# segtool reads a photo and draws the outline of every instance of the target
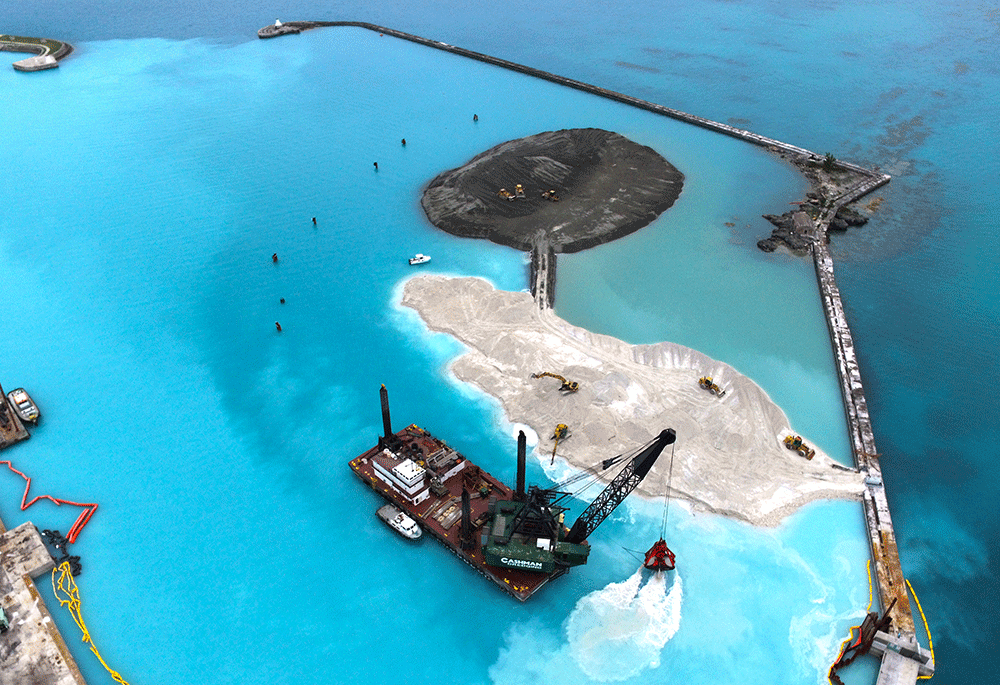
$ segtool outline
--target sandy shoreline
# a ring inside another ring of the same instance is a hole
[[[559,445],[558,455],[576,468],[586,468],[605,458],[631,450],[651,440],[662,429],[670,426],[678,432],[673,479],[673,496],[690,502],[696,510],[718,513],[758,525],[773,526],[805,504],[818,499],[860,499],[863,483],[861,474],[839,465],[819,450],[811,462],[782,446],[783,437],[793,432],[784,413],[754,382],[725,364],[678,344],[632,345],[570,325],[547,310],[539,310],[529,294],[498,291],[484,279],[417,276],[404,283],[402,305],[415,309],[430,330],[451,334],[470,349],[450,366],[456,377],[499,399],[510,422],[528,425],[540,436],[534,456],[548,461],[553,447],[550,437],[557,423],[569,424],[573,436]],[[666,461],[656,466],[636,492],[642,496],[660,497],[667,486]],[[558,380],[530,378],[543,370],[580,382],[579,393],[561,395]],[[699,387],[696,380],[708,373],[728,392],[721,399]]]

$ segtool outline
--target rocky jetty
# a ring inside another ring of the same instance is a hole
[[[796,210],[780,215],[762,215],[775,226],[770,237],[758,241],[757,245],[763,252],[774,252],[782,244],[795,254],[802,255],[807,254],[813,240],[813,223],[811,217],[803,211]]]
[[[598,129],[571,129],[543,133],[503,143],[480,154],[461,167],[439,174],[426,188],[420,203],[429,219],[435,226],[455,235],[482,238],[528,252],[543,240],[555,253],[573,253],[628,235],[647,225],[675,202],[683,187],[684,175],[655,151],[615,133]]]
[[[840,208],[834,218],[830,223],[829,228],[833,230],[846,230],[850,227],[855,226],[862,226],[868,222],[868,218],[856,210],[849,207],[845,206]]]
[[[889,177],[837,160],[829,153],[823,158],[809,154],[793,154],[776,150],[782,158],[787,160],[801,172],[809,182],[811,190],[806,194],[806,200],[798,203],[798,209],[779,215],[762,215],[776,227],[770,236],[757,242],[758,248],[766,252],[772,252],[783,245],[795,254],[803,255],[810,252],[812,241],[816,239],[815,222],[824,212],[841,202],[859,197],[858,189],[874,179],[878,182],[867,188],[863,194],[888,181]],[[866,224],[869,218],[845,204],[838,208],[836,215],[831,219],[828,228],[842,231],[851,226],[860,226]],[[873,201],[867,208],[873,212],[878,203]]]
[[[813,193],[809,193],[809,202],[801,204],[800,209],[790,211],[780,215],[764,215],[762,216],[775,226],[770,237],[759,240],[757,244],[758,248],[766,252],[774,252],[781,244],[795,254],[803,255],[808,253],[814,238],[814,216],[819,213],[821,199]],[[845,206],[840,208],[828,227],[835,230],[845,230],[851,226],[860,226],[866,224],[869,219],[853,208]]]

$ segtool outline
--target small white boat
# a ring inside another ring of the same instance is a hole
[[[432,259],[430,256],[418,253],[413,257],[409,258],[409,264],[414,265],[423,264],[428,262]]]
[[[7,393],[8,400],[20,419],[24,422],[36,425],[40,417],[40,411],[26,391],[22,388],[17,388]]]
[[[377,510],[377,516],[394,530],[407,539],[415,540],[421,537],[422,531],[418,524],[408,515],[392,504],[386,504]]]

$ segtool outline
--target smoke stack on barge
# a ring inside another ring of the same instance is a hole
[[[402,509],[427,532],[478,573],[523,602],[551,580],[567,572],[571,567],[585,564],[591,550],[587,538],[643,479],[665,447],[677,439],[672,429],[665,430],[634,457],[617,457],[603,461],[600,467],[621,466],[621,470],[570,528],[564,524],[565,506],[560,506],[571,494],[561,489],[569,482],[545,490],[533,485],[525,488],[526,440],[522,431],[518,439],[517,479],[513,490],[414,423],[393,434],[391,427],[387,392],[383,384],[380,391],[384,429],[375,446],[349,462],[353,473],[382,497]],[[597,467],[570,480],[597,476]]]

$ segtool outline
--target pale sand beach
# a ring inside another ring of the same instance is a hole
[[[455,376],[499,400],[509,421],[530,426],[540,437],[534,456],[548,464],[554,446],[551,437],[556,424],[568,424],[572,435],[558,445],[557,457],[582,470],[606,458],[641,447],[668,426],[677,430],[671,497],[689,501],[695,510],[720,514],[770,527],[808,502],[818,499],[861,499],[863,476],[835,462],[819,450],[811,461],[784,447],[783,438],[794,432],[782,410],[754,382],[728,366],[687,347],[667,342],[650,345],[633,345],[571,325],[548,310],[540,310],[528,293],[499,291],[483,279],[422,275],[405,282],[401,304],[416,311],[430,330],[449,334],[469,348],[450,365]],[[643,497],[661,497],[667,486],[669,460],[666,453],[635,492]],[[580,383],[579,392],[561,394],[559,381],[548,377],[533,379],[532,374],[547,371]],[[708,374],[727,392],[721,398],[700,387],[697,379]]]

